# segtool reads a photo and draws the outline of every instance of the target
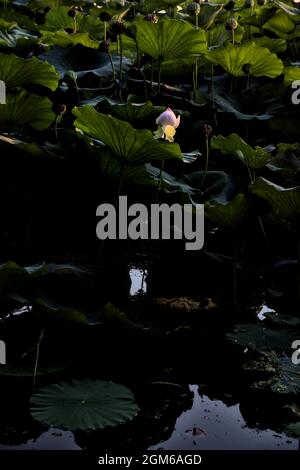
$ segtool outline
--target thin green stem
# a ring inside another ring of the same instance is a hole
[[[160,93],[161,83],[161,61],[159,61],[158,64],[158,93]]]
[[[234,305],[237,305],[237,243],[235,235],[233,238],[233,301]]]
[[[120,81],[122,78],[122,73],[123,57],[123,47],[122,34],[119,35],[120,51]]]
[[[156,203],[157,202],[159,201],[159,196],[162,184],[162,174],[164,166],[164,160],[161,161],[160,170],[159,179],[156,190],[154,199]]]
[[[55,120],[54,128],[56,141],[58,141],[58,125],[60,118],[60,117],[58,114]]]
[[[36,357],[33,374],[33,391],[35,391],[36,379],[38,365],[39,361],[40,351],[40,347],[44,334],[44,328],[42,328],[38,341],[36,345]]]
[[[112,58],[111,54],[108,50],[108,54],[111,66],[113,78],[113,82],[114,81],[116,80],[116,76],[115,69]]]
[[[150,88],[152,92],[153,90],[153,78],[154,74],[153,65],[153,59],[151,59],[151,77]]]
[[[205,167],[203,175],[200,183],[199,190],[201,191],[202,188],[207,174],[208,168],[209,157],[210,149],[209,137],[207,135],[206,137],[206,154]]]

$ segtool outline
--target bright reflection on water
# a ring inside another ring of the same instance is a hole
[[[194,394],[193,405],[191,409],[182,413],[177,419],[174,430],[171,436],[167,441],[159,443],[149,448],[152,450],[156,449],[177,450],[195,450],[199,449],[206,450],[285,450],[298,450],[298,440],[290,438],[284,434],[278,434],[271,430],[248,429],[242,416],[238,405],[228,406],[219,400],[210,400],[206,395],[200,396],[197,385],[191,385],[190,389]]]
[[[141,269],[135,267],[131,267],[133,268],[130,268],[129,273],[131,281],[130,295],[133,296],[139,294],[145,294],[147,290],[147,286],[146,281],[145,279],[147,274],[147,270]]]
[[[73,433],[69,431],[63,431],[59,429],[53,428],[48,428],[50,429],[44,432],[36,439],[29,439],[26,443],[18,445],[0,445],[0,450],[81,450],[81,448],[76,444]]]
[[[265,320],[265,314],[268,313],[277,313],[272,309],[267,306],[265,304],[261,306],[257,312],[257,315],[258,319],[262,321]]]

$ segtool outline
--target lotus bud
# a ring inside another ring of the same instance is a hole
[[[110,29],[111,33],[115,35],[119,35],[125,32],[126,26],[125,22],[121,20],[113,20],[110,24]]]
[[[107,22],[111,20],[111,15],[108,13],[104,11],[105,12],[101,12],[99,16],[100,20],[104,22]]]
[[[67,13],[69,17],[74,18],[75,18],[78,13],[77,9],[75,8],[77,7],[73,7],[67,12],[69,13]]]
[[[225,26],[227,30],[236,30],[238,26],[238,24],[237,20],[233,17],[230,18],[226,21]]]
[[[158,23],[158,16],[155,14],[149,14],[144,17],[145,22],[146,21],[148,21],[155,24]]]
[[[54,113],[58,116],[62,116],[66,113],[67,109],[67,108],[65,104],[58,104],[54,103],[52,106],[52,109]]]
[[[213,129],[209,124],[205,123],[203,126],[203,130],[206,137],[209,138],[212,134],[213,133]]]
[[[200,4],[197,2],[193,2],[189,4],[188,3],[187,10],[190,12],[194,12],[195,15],[198,15],[200,12]]]
[[[180,123],[180,117],[178,114],[177,118],[175,114],[169,107],[164,112],[160,114],[156,120],[156,124],[158,125],[158,130],[154,134],[154,138],[157,139],[163,138],[170,142],[174,142],[174,137],[176,130]]]

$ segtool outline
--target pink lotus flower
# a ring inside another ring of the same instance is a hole
[[[154,139],[164,138],[170,142],[173,142],[176,131],[175,129],[179,126],[180,122],[180,115],[176,116],[174,112],[168,107],[156,120],[156,124],[158,125],[158,130],[154,134]]]

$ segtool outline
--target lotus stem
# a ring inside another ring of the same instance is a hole
[[[194,100],[196,104],[197,102],[197,98],[198,80],[198,59],[197,57],[195,61],[194,74]]]
[[[74,31],[73,29],[73,34],[76,34],[77,30],[77,25],[76,14],[73,19],[74,25],[74,29],[73,27]]]
[[[116,79],[115,69],[112,58],[110,51],[108,51],[108,53],[110,61],[112,71],[113,77],[113,81],[117,80]]]
[[[164,166],[164,160],[161,161],[160,170],[159,179],[156,190],[154,199],[156,203],[157,202],[159,201],[159,196],[162,184],[162,174]]]
[[[199,13],[198,11],[195,15],[195,24],[197,31],[199,27],[198,20]]]
[[[232,27],[232,44],[235,45],[235,31]]]
[[[40,352],[40,347],[44,334],[44,328],[42,328],[38,341],[36,345],[36,357],[33,374],[33,392],[35,391],[36,379],[38,365]]]
[[[107,38],[107,23],[108,22],[104,21],[104,42],[106,42]]]
[[[56,141],[58,141],[58,124],[60,116],[58,115],[55,120],[54,128]]]
[[[120,51],[120,81],[122,78],[122,73],[123,57],[123,49],[122,34],[119,35]]]
[[[233,242],[233,301],[234,305],[237,305],[237,246],[236,237],[234,233]]]
[[[153,68],[153,58],[151,61],[151,77],[150,88],[152,92],[153,90],[153,73],[154,75]]]
[[[161,83],[161,61],[159,61],[158,64],[158,93],[160,93]]]
[[[205,180],[208,169],[208,163],[209,159],[210,147],[209,137],[210,136],[206,135],[206,154],[205,167],[203,175],[200,183],[199,190],[200,192],[201,190]]]
[[[212,103],[213,107],[215,106],[215,102],[214,85],[214,68],[212,65],[211,70],[211,87]]]

